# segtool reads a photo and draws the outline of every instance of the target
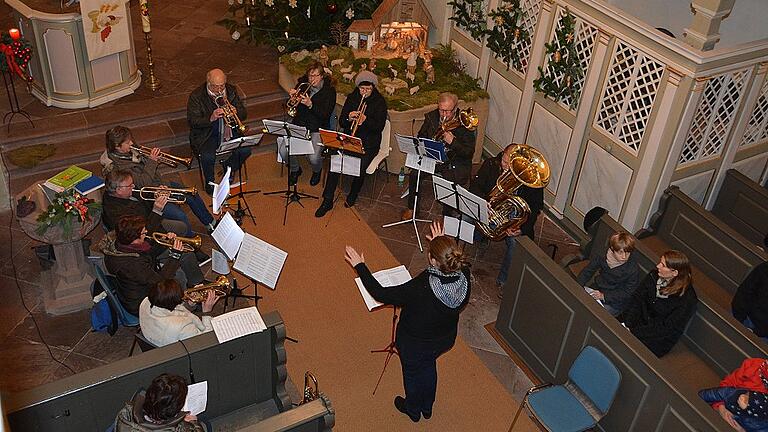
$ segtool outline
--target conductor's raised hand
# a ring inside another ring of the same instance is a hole
[[[431,232],[426,237],[428,241],[430,241],[437,237],[444,235],[445,235],[444,226],[438,221],[433,221],[430,227],[431,228]]]
[[[353,267],[361,263],[364,263],[364,256],[358,253],[355,249],[350,246],[345,246],[345,260]]]

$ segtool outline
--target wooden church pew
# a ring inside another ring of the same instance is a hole
[[[751,242],[762,247],[764,238],[768,232],[768,190],[738,171],[730,168],[726,174],[725,179],[719,192],[711,212],[721,220]]]

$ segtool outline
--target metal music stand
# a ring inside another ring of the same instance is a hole
[[[239,289],[236,278],[232,278],[231,283],[231,288],[229,294],[225,297],[225,301],[224,308],[223,312],[226,313],[230,298],[232,298],[232,307],[234,310],[236,301],[239,297],[248,300],[254,300],[254,306],[258,307],[258,301],[264,297],[258,296],[258,282],[253,279],[246,276],[253,283],[254,289],[254,295],[249,295],[243,294],[243,291],[251,286],[249,285]]]
[[[488,223],[488,204],[486,200],[472,193],[460,185],[445,179],[434,174],[433,179],[433,186],[436,199],[443,204],[456,209],[463,215],[487,225]],[[463,218],[460,218],[458,227],[457,238],[461,239],[461,222]]]
[[[352,135],[345,134],[341,132],[322,129],[319,129],[322,142],[325,147],[331,149],[336,149],[340,155],[341,158],[340,175],[344,175],[344,161],[346,152],[362,155],[365,153],[361,139]],[[341,194],[339,189],[339,193],[334,198],[334,204]],[[364,171],[359,174],[364,176]]]
[[[244,196],[261,192],[260,190],[248,191],[244,191],[243,170],[246,170],[246,180],[247,178],[247,164],[241,161],[241,165],[238,171],[238,179],[239,183],[238,192],[228,197],[226,201],[237,198],[237,207],[234,211],[236,220],[242,221],[242,219],[245,215],[249,215],[255,226],[255,219],[251,211],[248,203]],[[259,144],[264,134],[256,134],[249,136],[235,138],[220,144],[219,148],[216,152],[216,157],[230,155],[235,151],[241,148],[248,147],[253,147]],[[245,204],[245,209],[241,205],[241,199]],[[232,207],[228,203],[227,207]]]
[[[290,168],[290,159],[292,155],[290,151],[292,138],[310,139],[309,131],[304,127],[291,124],[287,122],[263,119],[264,133],[285,137],[286,148],[288,156],[288,164]],[[287,189],[267,192],[263,195],[283,195],[285,199],[283,226],[287,219],[287,210],[289,205],[294,202],[298,203],[302,207],[304,207],[300,200],[301,198],[318,199],[318,197],[310,194],[299,192],[297,188],[298,182],[291,186],[290,173],[287,177]]]
[[[397,306],[392,306],[393,312],[391,334],[391,341],[389,345],[383,349],[373,350],[369,351],[372,353],[387,353],[383,369],[378,379],[375,387],[373,393],[374,396],[378,388],[388,365],[388,364],[394,355],[399,355],[395,340],[396,338],[396,326],[398,317],[397,313],[398,309]]]
[[[382,227],[386,228],[403,224],[412,223],[415,231],[420,252],[424,252],[416,222],[430,223],[430,220],[422,219],[418,219],[416,209],[418,208],[419,190],[421,175],[424,167],[428,173],[434,174],[434,162],[442,162],[445,158],[445,147],[440,148],[439,146],[432,148],[426,146],[424,138],[403,136],[396,134],[396,138],[401,152],[406,153],[406,166],[417,170],[417,178],[414,196],[414,211],[411,218],[383,225]],[[437,142],[430,140],[430,142],[438,144]],[[412,160],[413,164],[409,165]]]

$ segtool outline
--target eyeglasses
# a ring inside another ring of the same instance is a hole
[[[310,73],[309,76],[311,78],[320,77],[323,75],[319,73]]]
[[[133,189],[135,185],[135,183],[131,183],[130,185],[123,185],[117,186],[118,190],[120,188],[129,188]]]

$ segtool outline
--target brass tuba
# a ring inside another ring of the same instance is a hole
[[[295,117],[297,113],[298,106],[301,102],[304,96],[308,94],[309,90],[311,89],[311,85],[307,82],[302,82],[296,87],[297,93],[291,96],[286,103],[286,111],[289,117]]]
[[[526,144],[515,144],[509,152],[509,156],[505,153],[503,157],[509,157],[509,169],[502,172],[488,198],[488,212],[489,224],[477,223],[478,227],[486,236],[495,241],[505,238],[507,229],[516,229],[526,222],[530,214],[530,208],[526,201],[514,193],[521,186],[526,186],[532,188],[545,188],[549,182],[550,169],[547,161],[539,151]]]
[[[192,303],[201,303],[206,300],[209,291],[213,291],[217,297],[224,297],[230,294],[230,282],[226,276],[220,275],[214,282],[187,289],[184,293],[183,300]]]
[[[241,133],[245,133],[246,127],[239,118],[237,114],[237,110],[229,101],[226,96],[226,91],[215,98],[215,102],[218,108],[222,109],[224,113],[223,118],[225,124],[229,127],[238,129]]]
[[[198,235],[192,237],[186,237],[176,236],[175,239],[179,239],[182,243],[183,247],[183,252],[192,252],[200,247],[202,243],[202,238]],[[170,248],[173,246],[174,240],[170,238],[167,234],[155,232],[156,233],[152,233],[152,239],[160,245]]]
[[[317,378],[309,371],[305,371],[305,379],[303,396],[302,400],[299,405],[307,403],[317,399],[320,395]]]
[[[459,111],[457,116],[441,124],[440,127],[433,136],[433,140],[438,141],[442,139],[444,134],[461,126],[465,127],[468,131],[474,131],[477,127],[479,123],[479,117],[470,106],[467,109]]]

